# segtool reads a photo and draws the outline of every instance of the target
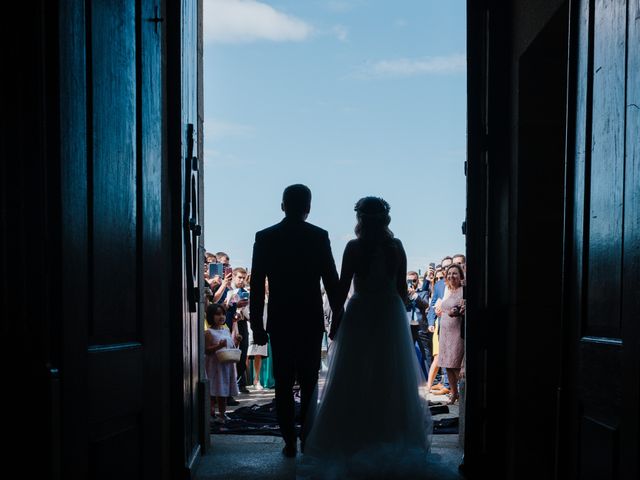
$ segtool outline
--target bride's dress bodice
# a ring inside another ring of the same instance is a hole
[[[381,295],[390,295],[397,292],[395,269],[391,268],[388,258],[379,246],[374,253],[365,257],[366,266],[362,266],[355,272],[353,280],[354,284],[354,293],[362,295],[370,294]]]

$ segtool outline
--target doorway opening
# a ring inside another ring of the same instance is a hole
[[[294,2],[204,0],[204,245],[211,261],[204,266],[212,302],[225,302],[219,295],[226,263],[250,277],[255,232],[281,221],[281,193],[288,184],[302,183],[309,186],[314,196],[308,221],[328,230],[338,271],[346,243],[355,237],[354,203],[367,194],[383,197],[391,206],[391,230],[401,239],[407,254],[407,280],[417,280],[416,291],[426,291],[424,308],[413,303],[409,314],[418,348],[417,357],[424,359],[425,382],[433,361],[437,295],[435,285],[449,263],[464,263],[466,246],[464,232],[466,196],[466,2],[411,2],[403,6],[371,5],[358,1]],[[457,452],[448,466],[455,471],[461,460],[463,400],[447,406],[453,389],[443,368],[435,372],[430,400],[439,408],[432,411],[438,429],[433,441],[434,448]],[[224,412],[229,416],[245,408],[266,407],[272,402],[274,381],[269,349],[262,360],[247,346],[239,366],[241,393],[235,396]],[[214,426],[213,450],[238,451],[240,444],[257,453],[279,443],[271,436],[253,437],[220,433],[227,427]],[[249,330],[242,336],[251,343]]]

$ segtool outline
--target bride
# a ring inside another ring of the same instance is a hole
[[[341,320],[333,322],[330,337],[334,338],[329,354],[329,368],[315,418],[308,421],[312,426],[305,440],[302,459],[297,466],[297,479],[323,479],[424,478],[432,424],[428,407],[426,383],[422,379],[406,316],[406,255],[401,243],[388,228],[390,220],[388,202],[376,197],[365,197],[358,201],[355,208],[357,218],[356,239],[349,242],[345,248],[340,281],[340,304],[344,304],[353,279],[355,292],[349,301]]]

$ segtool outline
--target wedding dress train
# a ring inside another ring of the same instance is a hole
[[[427,455],[431,441],[432,421],[428,406],[426,383],[421,375],[407,320],[405,307],[397,291],[396,275],[390,276],[384,269],[384,255],[372,257],[369,272],[364,279],[356,273],[354,280],[355,293],[349,301],[336,337],[329,350],[329,364],[327,376],[311,431],[307,439],[304,453],[297,465],[296,478],[303,480],[425,478],[427,467]]]

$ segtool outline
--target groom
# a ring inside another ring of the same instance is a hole
[[[309,409],[315,402],[314,393],[317,383],[321,357],[321,344],[324,331],[324,314],[320,280],[322,280],[331,303],[337,298],[338,277],[327,231],[305,221],[310,211],[311,191],[305,185],[297,184],[284,189],[281,207],[286,217],[279,223],[256,233],[251,270],[251,325],[255,344],[266,345],[269,333],[272,348],[277,417],[285,444],[283,454],[288,457],[296,456],[295,407],[293,395],[293,386],[296,378],[300,386],[302,431],[301,436],[301,445],[304,450],[305,431],[304,422]],[[265,276],[269,283],[269,298],[266,332],[263,326]],[[337,313],[336,305],[331,304],[332,310]]]

